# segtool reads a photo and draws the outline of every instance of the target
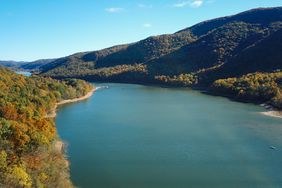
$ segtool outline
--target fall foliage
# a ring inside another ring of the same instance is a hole
[[[30,77],[26,77],[22,75],[18,75],[7,69],[0,67],[0,187],[60,187],[63,183],[65,188],[72,186],[68,178],[68,171],[63,154],[53,151],[52,146],[57,137],[54,121],[52,118],[46,118],[47,113],[52,110],[57,102],[66,99],[71,99],[83,96],[92,89],[91,85],[82,80],[70,79],[60,81],[49,78],[45,78],[34,76]]]

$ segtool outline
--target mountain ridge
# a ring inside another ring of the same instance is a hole
[[[22,61],[4,60],[0,60],[0,65],[11,68],[11,69],[18,70],[22,70],[20,69],[27,70],[37,70],[42,66],[56,60],[57,59],[37,59],[39,60],[31,61]]]
[[[149,37],[134,43],[115,46],[97,51],[77,53],[54,61],[41,67],[41,75],[60,78],[69,77],[76,77],[91,80],[105,80],[114,81],[117,77],[117,71],[121,77],[119,81],[125,77],[127,78],[126,74],[131,74],[132,70],[142,67],[139,78],[135,77],[135,82],[154,82],[154,77],[161,75],[171,76],[196,72],[226,63],[230,58],[239,54],[246,48],[253,45],[268,35],[270,35],[278,29],[282,28],[282,7],[277,7],[273,8],[260,8],[254,9],[230,16],[223,17],[205,21],[171,34]],[[131,78],[130,82],[134,81]],[[205,53],[198,53],[201,51]]]
[[[213,19],[205,21],[171,34],[152,36],[134,43],[119,45],[95,51],[77,53],[72,55],[57,59],[48,63],[38,66],[39,75],[61,79],[64,78],[78,78],[90,81],[119,82],[149,84],[158,84],[170,86],[201,87],[214,90],[217,86],[221,90],[236,90],[239,88],[229,87],[229,84],[241,84],[248,83],[248,87],[241,89],[251,97],[254,94],[248,91],[259,92],[258,96],[264,96],[263,99],[269,101],[275,96],[280,99],[280,91],[282,94],[279,71],[282,69],[282,7],[273,7],[271,8],[259,8],[250,10],[230,16]],[[266,92],[262,89],[253,89],[259,87],[263,88],[264,84],[271,86],[272,94],[267,97],[260,93]],[[257,82],[262,77],[272,81],[265,83],[263,81]],[[229,78],[239,79],[230,83]],[[221,84],[215,84],[219,79]],[[238,95],[240,92],[232,92]],[[221,89],[226,86],[226,89]]]

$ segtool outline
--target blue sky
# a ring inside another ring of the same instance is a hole
[[[282,6],[282,0],[0,0],[0,60],[23,60],[27,61],[45,58],[52,58],[65,56],[76,52],[96,50],[118,44],[133,42],[143,39],[151,35],[157,35],[161,34],[172,33],[202,21],[222,16],[230,15],[253,8],[264,7]]]

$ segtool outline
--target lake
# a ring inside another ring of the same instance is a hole
[[[16,73],[21,75],[28,76],[28,77],[32,75],[32,73],[31,72],[23,71],[15,71]]]
[[[59,108],[56,121],[60,137],[67,143],[67,154],[71,164],[71,178],[76,186],[84,188],[182,188],[192,187],[253,188],[259,187],[263,188],[282,187],[282,119],[264,116],[260,114],[265,109],[256,105],[234,102],[222,97],[209,96],[189,89],[173,89],[148,86],[125,84],[96,84],[96,86],[109,86],[109,88],[98,90],[90,99],[78,103],[68,104]]]

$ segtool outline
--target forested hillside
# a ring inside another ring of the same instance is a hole
[[[214,82],[220,79],[235,78],[243,77],[249,74],[257,74],[258,78],[262,74],[271,76],[273,72],[279,72],[282,67],[282,7],[274,8],[261,8],[251,10],[231,16],[219,18],[202,22],[193,26],[172,34],[150,37],[135,43],[116,46],[98,51],[78,53],[73,55],[57,59],[51,62],[37,66],[41,76],[48,76],[61,79],[66,78],[79,78],[91,81],[102,81],[153,84],[157,84],[175,86],[210,88],[214,90],[220,87],[214,87]],[[259,97],[259,101],[265,101],[266,97]],[[255,76],[249,78],[254,80]],[[265,87],[262,83],[260,87]]]
[[[74,77],[97,81],[116,81],[144,83],[154,83],[158,82],[160,76],[178,76],[182,74],[193,74],[199,77],[197,84],[204,84],[211,83],[217,78],[209,75],[235,76],[247,73],[266,70],[271,71],[281,66],[280,54],[281,46],[277,41],[281,35],[282,21],[282,7],[275,8],[257,9],[248,11],[232,16],[220,18],[203,22],[173,34],[150,37],[144,40],[131,44],[123,45],[93,52],[78,53],[55,61],[41,67],[41,75],[50,76],[59,78]],[[264,59],[259,58],[255,55],[259,49],[264,50]],[[257,67],[250,64],[259,61],[261,66]],[[236,67],[236,73],[233,74],[229,67]],[[247,72],[243,67],[248,64]],[[273,62],[269,65],[269,60]]]
[[[59,77],[80,77],[82,78],[92,76],[96,79],[100,79],[105,80],[104,76],[100,77],[101,73],[117,75],[115,71],[110,71],[117,69],[122,65],[124,69],[118,74],[122,73],[127,72],[127,67],[144,64],[178,49],[183,46],[192,42],[197,38],[190,33],[186,32],[184,33],[179,33],[171,35],[165,35],[150,37],[144,40],[140,41],[136,43],[112,47],[107,49],[102,50],[93,52],[78,53],[67,57],[61,58],[49,64],[47,64],[41,67],[41,71],[42,75],[54,76]],[[114,68],[112,69],[106,69],[108,68]]]
[[[58,138],[53,118],[49,118],[47,114],[54,109],[56,103],[62,100],[76,98],[84,95],[92,89],[91,85],[82,80],[70,79],[59,81],[49,78],[44,78],[35,76],[31,77],[26,77],[22,75],[18,75],[8,69],[0,67],[0,159],[0,187],[72,187],[69,177],[68,167],[65,160],[64,156],[61,152],[54,150],[54,142]]]
[[[280,98],[280,93],[279,85],[275,80],[268,83],[275,91],[270,94],[265,90],[270,89],[261,81],[257,82],[257,78],[273,78],[273,74],[279,77],[282,67],[282,7],[266,8],[255,9],[235,15],[206,21],[185,29],[173,34],[150,37],[146,39],[132,44],[117,46],[99,51],[80,53],[60,59],[41,67],[41,75],[59,78],[80,78],[93,81],[127,82],[131,83],[154,84],[159,84],[173,86],[200,87],[218,89],[227,93],[227,90],[234,95],[238,95],[237,89],[230,87],[220,86],[217,80],[224,79],[230,84],[227,78],[233,77],[237,77],[238,81],[230,83],[234,86],[247,78],[248,82],[256,83],[256,94],[249,93],[249,88],[239,97],[255,101],[269,101],[277,107],[281,108],[281,105],[274,101],[273,97]],[[246,75],[252,73],[253,76]]]
[[[267,103],[279,109],[282,109],[282,71],[270,73],[254,73],[248,74],[238,78],[219,79],[212,84],[212,88],[214,92],[221,94],[226,94],[234,97],[239,100],[250,101],[258,103]]]

